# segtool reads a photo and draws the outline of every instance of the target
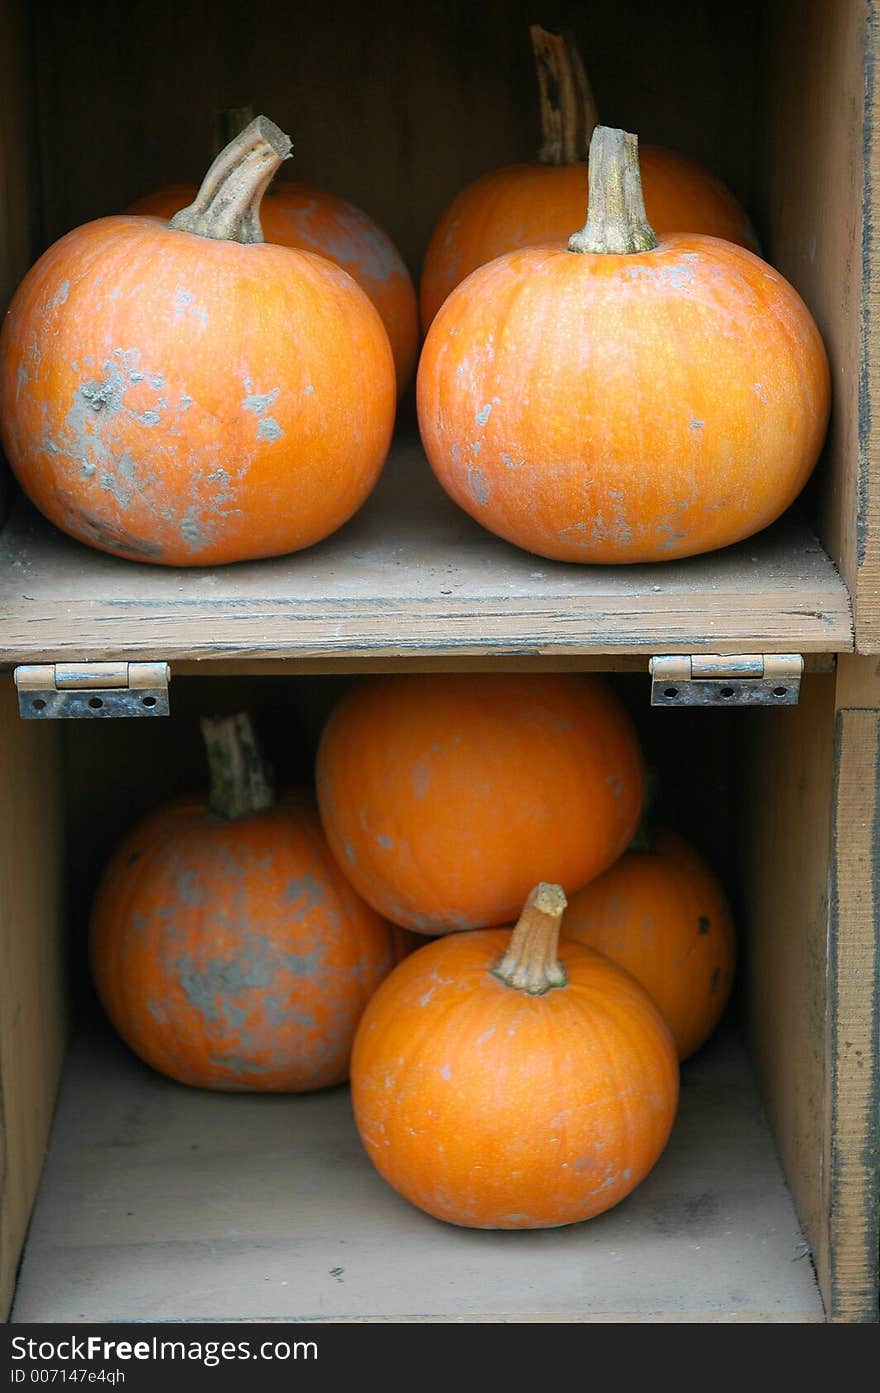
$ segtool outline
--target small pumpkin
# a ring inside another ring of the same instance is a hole
[[[90,959],[94,984],[111,1021],[128,1045],[154,1069],[184,1084],[225,1091],[309,1091],[345,1081],[356,1025],[371,993],[412,944],[409,936],[390,926],[363,903],[341,873],[327,847],[311,797],[302,791],[276,798],[248,719],[242,715],[202,723],[213,774],[209,798],[184,798],[164,806],[143,820],[120,846],[104,872],[94,901],[90,933]]]
[[[651,835],[645,847],[628,851],[620,860],[570,898],[563,931],[564,936],[606,954],[636,977],[653,998],[671,1029],[681,1061],[689,1057],[708,1039],[721,1017],[729,997],[735,971],[736,941],[732,916],[722,888],[705,862],[684,839],[667,830]]]
[[[575,890],[614,861],[627,846],[639,821],[643,792],[643,768],[637,739],[619,700],[599,678],[573,675],[495,674],[397,675],[359,682],[338,704],[322,732],[317,755],[317,789],[322,821],[331,849],[359,894],[383,916],[416,932],[435,934],[511,922],[543,863],[565,887]]]
[[[589,220],[564,248],[527,248],[509,253],[476,271],[447,299],[426,338],[417,376],[418,417],[425,451],[438,479],[457,504],[489,530],[527,550],[557,560],[607,564],[668,561],[724,547],[764,529],[788,507],[803,487],[818,458],[829,420],[830,384],[828,361],[818,329],[795,289],[752,252],[716,238],[681,233],[657,240],[644,215],[636,136],[598,126],[591,142]]]
[[[458,194],[435,228],[425,257],[420,284],[421,318],[426,333],[447,295],[471,272],[498,256],[521,247],[556,242],[564,244],[582,218],[588,195],[587,155],[591,135],[598,122],[596,106],[580,55],[572,42],[531,25],[541,98],[542,148],[537,162],[517,164],[486,172]],[[659,235],[689,231],[719,237],[757,251],[758,244],[745,212],[724,185],[695,162],[678,153],[656,146],[645,146],[642,151],[642,172],[648,218]]]
[[[671,1035],[656,1006],[635,979],[604,956],[570,940],[557,944],[565,897],[559,885],[540,884],[531,892],[515,930],[482,930],[440,938],[411,955],[392,972],[369,1003],[357,1031],[351,1065],[352,1100],[357,1128],[370,1158],[384,1179],[410,1202],[438,1219],[467,1227],[505,1229],[545,1228],[586,1220],[616,1205],[644,1179],[664,1149],[676,1114],[679,1069]]]
[[[0,337],[0,428],[5,451],[24,490],[53,523],[83,542],[128,559],[183,566],[205,566],[282,554],[309,546],[333,532],[360,507],[376,482],[390,443],[396,407],[394,364],[386,332],[376,310],[354,280],[322,256],[264,243],[258,213],[263,190],[290,150],[290,140],[271,122],[260,116],[216,158],[194,203],[165,226],[142,216],[109,217],[84,225],[56,242],[32,268],[17,291]]]
[[[349,273],[371,300],[383,321],[394,356],[398,393],[403,391],[411,379],[419,343],[418,311],[415,289],[403,259],[389,236],[374,220],[354,204],[319,187],[299,183],[277,182],[264,196],[259,211],[264,237],[267,242],[320,254]],[[195,199],[199,186],[179,183],[148,194],[128,206],[127,213],[157,217],[166,222]],[[236,109],[226,114],[225,128],[229,138],[237,134],[242,112],[250,118],[250,109]]]

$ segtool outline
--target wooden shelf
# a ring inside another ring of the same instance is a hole
[[[212,1094],[172,1084],[144,1066],[104,1027],[79,1039],[68,1058],[46,1165],[23,1259],[12,1318],[14,1322],[297,1319],[432,1320],[821,1321],[824,1312],[812,1268],[738,1036],[726,1030],[683,1068],[681,1106],[672,1138],[654,1171],[621,1206],[585,1224],[527,1234],[464,1230],[436,1222],[396,1195],[372,1169],[355,1132],[346,1087],[298,1097]]]
[[[754,539],[712,555],[657,566],[591,567],[545,561],[493,537],[456,508],[437,485],[417,442],[396,443],[380,484],[364,509],[341,531],[311,550],[278,559],[211,570],[177,570],[120,561],[74,542],[51,527],[27,504],[19,503],[0,541],[0,651],[4,664],[69,658],[198,660],[323,658],[352,661],[400,656],[451,657],[637,653],[763,651],[834,652],[852,649],[851,607],[847,589],[814,535],[797,519],[787,518]]]

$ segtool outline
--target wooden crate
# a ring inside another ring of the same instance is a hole
[[[878,267],[873,209],[876,17],[868,0],[777,0],[726,7],[684,2],[672,15],[645,0],[625,0],[610,14],[563,2],[553,14],[580,38],[605,117],[711,164],[752,210],[767,256],[803,293],[829,345],[834,385],[833,425],[820,470],[796,509],[762,535],[719,554],[659,567],[563,568],[508,548],[461,516],[434,485],[417,444],[410,397],[382,485],[351,525],[312,553],[205,574],[122,563],[62,538],[6,487],[0,554],[0,1006],[0,1235],[4,1305],[8,1305],[43,1162],[62,1064],[68,1067],[12,1319],[162,1318],[182,1291],[189,1317],[607,1320],[875,1320],[877,1312],[878,846],[880,559],[872,278]],[[289,1100],[225,1100],[187,1093],[142,1070],[99,1029],[68,1036],[69,1015],[83,1016],[82,918],[100,861],[123,820],[190,770],[193,714],[208,702],[294,703],[310,733],[337,687],[362,671],[516,668],[609,671],[624,687],[652,735],[707,771],[694,825],[712,826],[743,928],[744,958],[731,1024],[691,1067],[675,1141],[645,1188],[600,1221],[555,1235],[471,1235],[441,1228],[394,1200],[357,1155],[343,1093],[298,1102],[304,1125],[296,1146],[286,1132]],[[298,177],[343,191],[387,226],[416,272],[432,222],[461,185],[484,169],[530,155],[536,118],[526,31],[535,14],[519,0],[427,7],[415,17],[405,4],[251,5],[244,36],[233,4],[135,3],[6,0],[0,10],[0,294],[5,300],[35,254],[68,228],[203,167],[217,109],[249,100],[295,132]],[[10,675],[16,664],[70,660],[168,660],[175,714],[169,722],[21,723]],[[756,712],[647,712],[647,659],[655,653],[803,653],[808,666],[798,707]],[[197,1132],[211,1154],[193,1160]]]

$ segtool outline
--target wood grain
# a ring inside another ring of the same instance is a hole
[[[220,1095],[173,1085],[142,1065],[104,1032],[77,1044],[67,1069],[43,1185],[20,1272],[13,1322],[191,1319],[474,1320],[822,1320],[822,1306],[800,1232],[739,1040],[725,1031],[685,1067],[679,1116],[668,1147],[652,1173],[623,1205],[587,1223],[536,1233],[478,1232],[435,1222],[397,1196],[374,1172],[356,1136],[346,1088],[295,1097]]]
[[[60,752],[57,731],[50,726],[21,725],[11,680],[0,680],[0,984],[0,1095],[2,1134],[0,1157],[0,1320],[9,1309],[18,1260],[41,1170],[66,1036],[66,1019],[61,922]]]
[[[780,1155],[827,1302],[830,1285],[831,1255],[825,1182],[828,1138],[824,1109],[828,1079],[826,954],[834,742],[834,677],[829,675],[806,675],[798,707],[775,711],[756,710],[745,714],[737,744],[743,780],[739,802],[739,854],[744,903],[743,928],[745,936],[740,989],[752,1059]]]
[[[33,68],[26,0],[7,0],[0,8],[0,315],[4,314],[9,299],[33,258],[35,245],[34,228],[36,216],[34,167],[35,103],[32,78]],[[11,475],[0,451],[0,526],[7,515],[14,490]]]
[[[875,659],[846,658],[841,663],[837,701],[828,948],[829,1010],[826,1069],[827,1183],[830,1268],[826,1305],[832,1321],[876,1321],[878,1317],[878,1181],[880,1177],[880,856],[880,680]]]
[[[529,33],[537,15],[531,0],[482,0],[478,3],[412,6],[404,0],[367,5],[360,0],[302,0],[291,6],[252,0],[245,38],[236,0],[164,0],[122,5],[113,0],[43,0],[36,8],[43,197],[48,241],[87,219],[119,211],[135,198],[173,181],[200,179],[212,154],[216,112],[247,103],[276,120],[295,142],[286,177],[326,187],[364,207],[394,237],[414,274],[418,272],[431,229],[465,183],[497,165],[536,158],[540,141],[539,103]],[[758,20],[753,6],[706,6],[702,0],[680,0],[673,20],[650,0],[630,0],[626,25],[614,11],[569,0],[557,0],[546,24],[574,32],[591,75],[602,119],[700,159],[748,199],[750,178],[749,152],[754,93],[743,54],[754,51]]]
[[[854,595],[857,647],[866,653],[880,650],[880,410],[875,407],[880,386],[880,220],[876,212],[880,181],[880,135],[877,131],[878,93],[878,21],[875,0],[782,0],[765,8],[765,26],[755,194],[758,219],[765,232],[766,256],[801,292],[818,323],[831,359],[833,394],[832,422],[825,455],[809,497],[820,535]]]
[[[272,561],[206,570],[183,571],[120,561],[65,538],[22,503],[0,540],[0,664],[71,658],[147,660],[513,656],[675,652],[835,652],[852,646],[849,596],[833,565],[807,529],[791,517],[745,543],[708,556],[656,566],[591,567],[545,561],[493,537],[454,506],[433,478],[419,445],[405,438],[395,446],[375,494],[350,524],[314,549]]]
[[[876,1322],[878,1311],[878,1166],[880,1162],[880,939],[880,676],[875,659],[840,656],[836,675],[811,675],[804,680],[800,705],[787,712],[752,712],[742,732],[741,761],[747,772],[741,809],[743,878],[747,889],[746,1011],[752,1056],[788,1180],[810,1244],[828,1316],[831,1321]]]

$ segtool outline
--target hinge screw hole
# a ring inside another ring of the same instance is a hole
[[[142,699],[142,706],[149,708],[155,707],[157,703],[156,698],[149,696]]]
[[[669,687],[664,690],[664,696],[669,699],[673,699],[677,697],[678,693],[678,689],[675,687]]]
[[[39,698],[32,701],[32,708],[39,711],[45,709],[46,705],[45,700]]]
[[[783,686],[779,686],[773,689],[773,691],[775,696],[780,697],[787,695],[787,688]]]
[[[89,707],[93,709],[99,709],[103,707],[103,703],[102,699],[93,696],[88,703]]]
[[[728,699],[734,696],[734,688],[727,686],[720,689],[720,697]]]

